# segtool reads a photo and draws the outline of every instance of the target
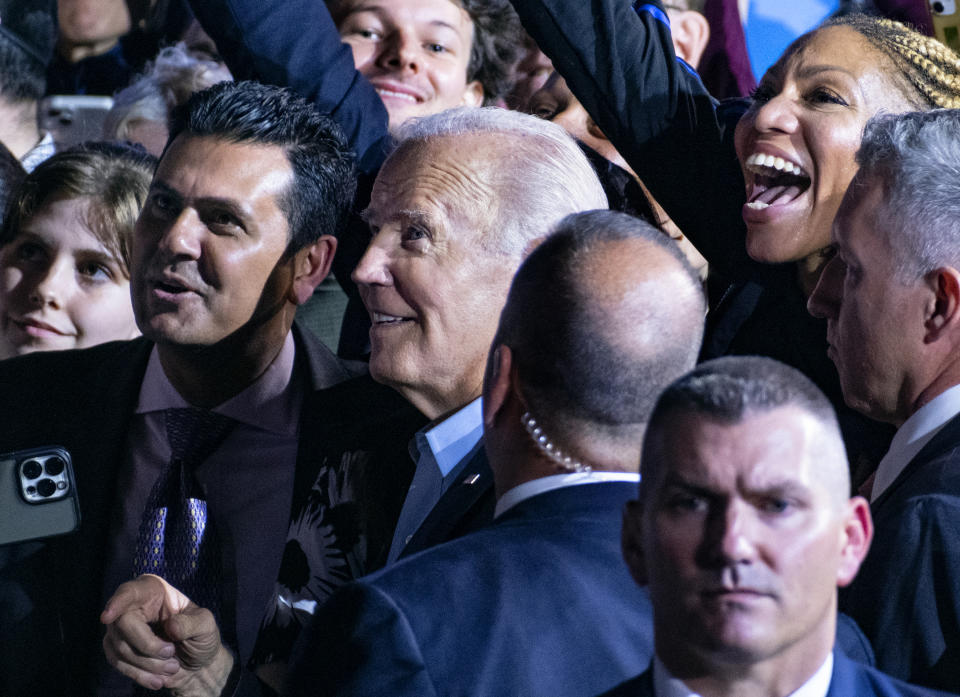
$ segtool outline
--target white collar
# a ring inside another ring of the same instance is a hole
[[[525,482],[505,492],[496,503],[494,518],[498,517],[505,512],[522,501],[542,493],[563,487],[604,482],[624,482],[639,483],[641,476],[637,473],[601,471],[593,471],[580,473],[569,473],[547,476]]]
[[[655,654],[653,661],[653,680],[655,697],[702,697],[697,693],[693,692],[680,680],[674,677]],[[832,676],[833,664],[833,653],[829,652],[825,661],[815,673],[802,685],[787,697],[826,697]]]
[[[943,392],[921,407],[907,419],[897,431],[892,440],[889,450],[878,465],[871,494],[871,501],[875,501],[897,478],[909,463],[949,420],[960,412],[960,385],[955,385]]]

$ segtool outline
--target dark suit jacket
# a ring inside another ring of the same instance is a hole
[[[883,673],[850,660],[839,651],[834,651],[834,665],[829,689],[826,697],[929,697],[945,694],[913,686],[891,678]],[[605,693],[600,697],[654,697],[652,667],[641,675],[628,681]]]
[[[910,682],[960,693],[960,418],[958,414],[914,458],[895,481],[871,506],[875,527],[874,543],[854,583],[841,594],[841,608],[855,619],[873,643],[879,669]]]
[[[0,452],[51,444],[66,446],[74,461],[82,520],[79,532],[56,539],[0,547],[0,695],[80,695],[93,693],[100,661],[102,629],[98,619],[103,601],[107,543],[117,491],[116,482],[123,461],[126,436],[152,345],[143,338],[129,342],[112,343],[81,351],[38,353],[0,362]],[[323,467],[349,459],[343,458],[379,419],[392,424],[386,414],[410,408],[394,393],[363,376],[350,380],[356,369],[338,359],[308,333],[295,330],[297,371],[311,380],[303,400],[292,509],[296,509]],[[371,477],[370,507],[383,510],[384,519],[399,512],[401,485],[391,483],[390,474],[382,487]],[[389,543],[393,521],[386,521],[379,530],[362,531],[371,539],[371,546],[382,551]],[[403,444],[420,422],[415,419],[410,432],[396,439]],[[241,681],[241,695],[255,681]],[[353,525],[357,539],[362,533]]]
[[[620,522],[623,503],[637,494],[635,484],[610,482],[561,488],[523,501],[485,529],[411,557],[339,591],[317,614],[311,627],[301,635],[291,669],[292,695],[379,695],[427,697],[431,695],[513,695],[559,697],[594,694],[644,669],[652,655],[652,631],[649,598],[631,578],[620,556]]]
[[[449,487],[402,550],[398,558],[402,559],[429,548],[457,538],[485,527],[492,522],[495,504],[493,475],[481,440],[479,447],[474,452],[457,481]]]

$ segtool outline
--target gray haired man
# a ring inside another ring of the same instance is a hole
[[[837,366],[846,402],[866,415],[899,427],[889,450],[878,466],[870,494],[877,539],[856,582],[842,596],[841,608],[857,620],[876,648],[878,667],[902,679],[955,692],[960,691],[960,500],[960,188],[960,110],[939,110],[875,118],[868,123],[857,159],[860,166],[834,222],[833,237],[836,250],[808,303],[811,313],[827,319],[830,356]]]

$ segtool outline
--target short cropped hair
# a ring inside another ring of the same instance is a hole
[[[480,243],[489,251],[519,259],[527,253],[532,242],[544,236],[553,224],[569,213],[607,208],[606,196],[593,168],[575,141],[559,125],[528,115],[505,109],[460,107],[403,123],[396,135],[396,151],[412,143],[422,143],[437,138],[484,134],[495,136],[503,145],[489,183],[496,191],[496,210],[490,210],[490,224]]]
[[[172,115],[169,144],[181,133],[193,136],[207,136],[233,143],[279,146],[285,153],[293,171],[292,185],[279,202],[289,225],[288,255],[294,253],[319,239],[323,235],[338,235],[345,226],[356,190],[356,166],[352,152],[335,122],[291,90],[250,81],[219,83],[196,93]]]
[[[23,226],[50,200],[56,198],[86,198],[90,201],[85,222],[88,229],[118,261],[125,276],[129,278],[130,246],[136,221],[144,204],[158,160],[141,148],[114,143],[90,141],[57,153],[43,162],[25,177],[11,199],[0,233],[0,246],[8,244],[18,236]]]
[[[53,12],[38,7],[34,9],[23,8],[7,13],[2,17],[3,29],[0,33],[0,96],[10,101],[36,101],[42,98],[46,90],[46,73],[47,65],[52,57],[56,38]]]
[[[706,303],[699,277],[673,240],[645,221],[615,211],[593,211],[567,216],[522,264],[512,284],[494,344],[512,347],[520,388],[532,412],[556,433],[573,421],[591,423],[613,436],[625,428],[646,424],[660,389],[695,365],[702,338]],[[631,240],[643,241],[673,259],[676,268],[686,277],[689,293],[672,282],[665,293],[672,296],[669,307],[655,293],[645,297],[637,316],[612,316],[604,300],[582,276],[585,261],[601,245]],[[626,334],[639,324],[645,326],[628,339]]]
[[[509,0],[449,0],[465,9],[474,25],[470,58],[467,68],[466,82],[479,81],[483,87],[484,97],[483,106],[493,106],[508,94],[513,85],[515,68],[520,59],[522,51],[522,30],[520,22]],[[326,0],[335,23],[340,24],[348,9],[345,0]]]
[[[871,212],[878,222],[877,227],[890,246],[897,276],[902,282],[910,282],[941,266],[960,267],[960,109],[941,109],[895,115],[877,115],[867,123],[857,158],[860,169],[854,180],[851,196],[855,201],[871,184],[880,183],[884,193],[881,210]],[[838,225],[846,224],[850,208],[845,204],[837,221]]]
[[[813,445],[838,458],[844,464],[836,470],[843,483],[840,487],[846,497],[849,486],[849,473],[843,441],[835,411],[829,400],[809,378],[799,371],[771,358],[758,356],[729,356],[704,362],[668,386],[658,398],[644,436],[640,469],[643,480],[652,485],[640,487],[641,497],[655,489],[656,471],[665,454],[661,450],[661,435],[679,414],[696,414],[721,423],[736,424],[751,416],[761,414],[785,407],[796,407],[811,415],[823,428],[823,434]]]

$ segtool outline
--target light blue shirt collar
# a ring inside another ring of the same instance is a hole
[[[481,438],[483,429],[482,420],[481,398],[479,397],[432,428],[425,432],[424,437],[435,459],[441,473],[445,478],[450,472],[474,447]]]

